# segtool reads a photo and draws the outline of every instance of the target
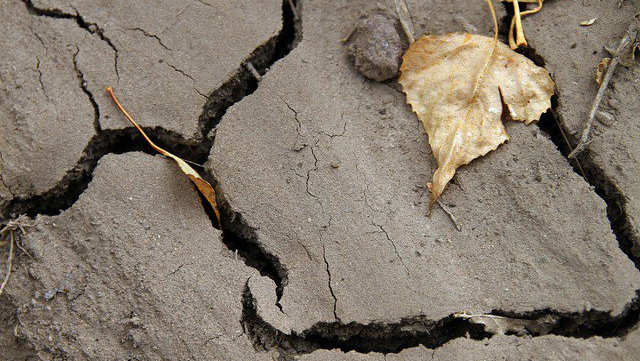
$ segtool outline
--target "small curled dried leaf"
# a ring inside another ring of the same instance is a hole
[[[611,62],[611,58],[604,58],[598,65],[596,70],[595,79],[599,86],[600,85],[601,85],[603,77],[605,73],[607,68],[610,64]]]

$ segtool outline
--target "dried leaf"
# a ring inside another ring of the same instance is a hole
[[[483,325],[486,332],[498,335],[515,334],[520,336],[529,335],[545,335],[549,333],[556,324],[559,318],[554,315],[545,315],[535,319],[524,319],[499,316],[488,314],[469,314],[464,312],[454,314],[454,317],[468,319],[470,322]]]
[[[592,19],[585,21],[580,22],[580,25],[583,26],[589,26],[594,24],[597,19],[598,18],[592,18]]]
[[[217,201],[216,194],[212,186],[197,173],[187,162],[158,146],[147,136],[143,129],[139,126],[122,106],[116,98],[112,88],[109,86],[105,89],[109,94],[116,105],[119,109],[152,147],[161,154],[173,159],[178,165],[182,172],[187,175],[196,186],[201,193],[207,200],[213,209],[219,226],[221,226],[221,221],[219,211],[217,205]]]
[[[550,99],[554,92],[554,85],[548,72],[525,57],[512,51],[503,43],[494,43],[494,39],[484,36],[461,33],[424,36],[412,44],[404,55],[399,80],[407,97],[407,101],[422,122],[429,137],[429,142],[438,165],[433,177],[433,182],[428,185],[431,192],[431,205],[435,202],[455,173],[457,168],[493,150],[508,139],[501,117],[504,102],[512,119],[529,123],[538,119],[550,106]]]
[[[603,58],[599,64],[598,65],[596,71],[595,79],[598,84],[601,85],[603,76],[612,59],[610,58]]]

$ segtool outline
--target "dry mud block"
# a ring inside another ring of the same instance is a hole
[[[256,296],[259,316],[279,330],[301,333],[312,327],[335,322],[346,324],[397,323],[404,319],[440,320],[458,311],[487,312],[497,309],[516,313],[546,309],[558,312],[600,311],[620,315],[640,288],[640,274],[619,247],[606,219],[605,204],[573,170],[549,139],[534,125],[508,123],[509,143],[460,170],[440,200],[461,230],[439,206],[426,218],[429,194],[425,187],[435,167],[421,123],[405,104],[405,99],[395,83],[374,83],[361,78],[349,63],[342,40],[350,33],[359,16],[379,12],[393,17],[392,3],[382,9],[368,2],[305,2],[302,43],[265,76],[256,92],[230,109],[217,129],[216,141],[210,156],[210,166],[227,202],[227,211],[242,215],[227,227],[251,232],[256,242],[278,262],[283,279],[282,312]],[[463,24],[473,24],[487,34],[492,30],[483,4],[426,2],[408,4],[423,32],[464,30]],[[459,22],[440,27],[425,20],[462,9]]]
[[[542,13],[525,18],[524,27],[530,44],[544,60],[547,68],[553,75],[558,88],[560,121],[575,141],[581,136],[598,88],[595,78],[596,69],[602,58],[612,56],[605,48],[615,50],[634,15],[640,11],[640,0],[630,0],[622,2],[589,0],[585,1],[556,1],[545,4]],[[615,204],[613,212],[619,223],[620,233],[632,243],[631,247],[636,256],[640,256],[640,177],[640,123],[637,118],[640,113],[640,69],[636,60],[631,67],[618,66],[601,104],[594,130],[591,134],[592,141],[581,160],[585,164],[594,166],[588,170]],[[580,26],[579,22],[596,18],[595,24],[587,27]]]
[[[18,1],[4,1],[0,2],[0,31],[4,34],[0,39],[0,149],[0,212],[13,197],[27,197],[47,191],[60,182],[67,173],[75,167],[94,133],[95,110],[88,96],[83,91],[77,60],[79,43],[87,51],[97,54],[105,54],[110,49],[96,37],[91,37],[72,20],[47,18],[30,15],[25,5]]]
[[[355,352],[344,353],[337,350],[322,350],[300,357],[299,361],[409,361],[422,360],[445,361],[509,360],[552,361],[570,360],[575,361],[587,360],[594,361],[608,361],[612,360],[629,361],[636,361],[640,352],[640,329],[628,335],[623,340],[594,337],[586,339],[576,339],[550,335],[536,338],[522,338],[514,336],[495,336],[490,339],[479,341],[464,339],[455,339],[434,350],[418,347],[407,349],[395,354],[384,354],[376,353],[362,354]]]
[[[65,359],[86,360],[132,359],[147,360],[181,360],[194,359],[227,360],[271,359],[264,354],[256,353],[240,322],[242,315],[242,293],[250,276],[260,277],[235,259],[220,241],[220,232],[213,228],[192,185],[170,160],[139,153],[105,156],[96,168],[93,181],[72,208],[55,217],[39,217],[24,242],[26,249],[34,258],[24,257],[8,287],[8,297],[18,309],[16,333],[21,344],[27,344],[41,360]]]
[[[262,1],[259,7],[251,0],[217,1],[157,2],[153,1],[112,1],[96,6],[93,1],[76,0],[64,1],[34,0],[34,7],[48,11],[59,8],[63,13],[75,14],[99,34],[110,47],[108,55],[96,59],[90,53],[81,54],[79,58],[88,78],[87,88],[94,94],[101,110],[100,123],[104,129],[120,128],[129,126],[119,114],[104,91],[105,85],[112,85],[120,95],[121,100],[144,127],[159,127],[177,132],[190,140],[201,137],[198,120],[209,95],[234,76],[246,59],[260,46],[275,39],[282,26],[281,12],[282,1],[272,0]]]
[[[113,86],[122,102],[143,126],[181,137],[186,142],[192,144],[202,139],[202,131],[219,111],[217,103],[232,97],[233,92],[241,88],[239,73],[246,72],[244,62],[251,58],[256,67],[265,66],[274,51],[276,38],[282,27],[282,1],[262,1],[259,6],[248,0],[226,1],[197,1],[162,3],[151,1],[108,1],[97,6],[94,1],[1,1],[0,28],[5,35],[0,40],[0,81],[2,88],[0,98],[0,213],[12,197],[25,198],[43,193],[69,180],[63,178],[67,173],[85,171],[86,164],[81,158],[96,129],[119,129],[131,126],[117,110],[105,92],[106,85]],[[105,133],[96,142],[108,140]],[[225,90],[216,96],[215,91],[221,87]]]

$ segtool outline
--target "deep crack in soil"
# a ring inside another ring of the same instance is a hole
[[[264,75],[275,62],[285,57],[301,41],[301,21],[296,19],[290,6],[288,0],[284,0],[282,8],[283,12],[283,27],[279,34],[254,50],[247,60],[242,63],[233,76],[209,96],[199,120],[203,137],[207,137],[211,131],[218,123],[229,107],[251,94],[257,89],[258,81],[249,68],[251,66],[257,71],[260,76]],[[300,11],[301,7],[300,1],[293,1],[294,6]]]
[[[127,128],[115,130],[102,130],[92,138],[84,150],[83,155],[74,168],[70,170],[56,186],[44,193],[24,198],[13,198],[1,218],[8,219],[24,213],[33,219],[37,215],[45,215],[54,216],[69,208],[75,203],[91,181],[93,176],[93,172],[99,160],[108,153],[119,154],[135,151],[141,151],[153,155],[157,154],[144,140],[135,128]],[[160,128],[143,128],[148,135],[161,147],[185,159],[200,163],[206,161],[212,141],[206,140],[198,144],[186,140],[179,134]]]
[[[436,348],[455,338],[466,337],[479,340],[494,336],[482,330],[479,325],[451,316],[437,321],[427,320],[419,316],[401,320],[397,323],[375,324],[366,325],[354,323],[345,324],[339,321],[317,324],[299,334],[294,333],[290,335],[282,333],[266,322],[257,313],[255,302],[247,285],[244,292],[243,323],[254,344],[264,350],[276,350],[280,358],[284,360],[294,359],[294,356],[312,352],[318,349],[339,349],[344,352],[353,351],[364,353],[372,352],[397,353],[404,349],[421,345],[431,349]],[[624,336],[640,323],[640,290],[636,290],[636,296],[618,316],[613,316],[608,312],[592,310],[581,312],[559,312],[549,309],[536,310],[522,313],[493,310],[492,315],[532,320],[548,315],[557,317],[557,323],[550,329],[549,334],[575,338],[586,338],[597,336],[605,338]],[[577,160],[570,162],[575,172],[584,177],[585,181],[595,187],[596,193],[607,203],[607,216],[621,248],[640,270],[640,260],[637,250],[632,249],[633,241],[627,216],[624,210],[624,198],[613,182],[605,177],[603,171],[594,164],[586,153]],[[558,95],[552,98],[552,108],[542,116],[539,126],[551,139],[566,158],[570,150],[570,140],[566,140],[566,130],[560,128],[561,120],[558,113]],[[545,63],[542,55],[536,53],[535,49],[528,47],[517,50],[533,61],[536,65],[544,67]],[[507,27],[513,10],[508,8],[507,15],[502,21]],[[530,331],[531,337],[540,335]]]
[[[280,358],[288,360],[297,355],[308,353],[318,349],[338,349],[345,351],[395,353],[407,348],[422,345],[434,349],[455,338],[464,337],[480,340],[492,336],[479,325],[451,316],[435,321],[418,316],[400,320],[396,323],[372,324],[343,323],[339,321],[317,324],[299,334],[284,334],[263,320],[257,313],[255,302],[247,284],[244,291],[242,324],[257,349],[277,352]],[[247,67],[249,63],[262,75],[278,60],[287,55],[301,39],[300,21],[294,15],[288,1],[283,0],[283,28],[279,34],[256,49],[229,80],[209,96],[199,120],[204,141],[198,143],[188,141],[178,134],[159,128],[144,128],[150,137],[162,147],[184,159],[203,164],[207,159],[215,137],[208,137],[228,108],[256,90],[259,82]],[[11,215],[24,214],[34,217],[39,214],[56,215],[72,206],[91,181],[93,172],[100,158],[109,153],[119,154],[134,151],[156,154],[132,127],[119,130],[97,130],[77,164],[55,187],[45,193],[22,199],[13,199],[2,217],[7,220]],[[491,314],[524,319],[536,319],[545,315],[556,315],[559,320],[549,333],[565,337],[586,338],[594,336],[609,337],[625,336],[640,320],[640,292],[618,317],[605,312],[592,310],[583,312],[562,313],[547,309],[523,313],[514,313],[494,310]],[[230,250],[237,251],[247,266],[257,269],[261,275],[270,277],[277,285],[276,292],[278,301],[287,282],[287,270],[277,257],[266,251],[258,241],[256,232],[221,198],[223,242]],[[624,210],[624,196],[592,161],[587,152],[571,164],[607,203],[607,215],[621,248],[640,270],[640,260],[631,246],[633,242],[627,215]],[[91,34],[96,34],[114,50],[114,66],[117,72],[118,51],[97,25],[88,23],[78,14],[67,14],[57,10],[38,9],[28,0],[22,0],[29,10],[39,16],[72,19]],[[557,111],[559,102],[554,98],[552,109],[542,116],[539,126],[547,133],[565,157],[569,150]],[[544,65],[544,59],[530,48],[522,52],[539,65]],[[215,217],[211,209],[202,203],[215,226]],[[301,10],[300,2],[293,2]],[[207,179],[215,185],[215,179]]]
[[[574,159],[567,159],[576,173],[585,179],[585,181],[594,187],[596,194],[604,200],[607,206],[607,217],[621,249],[634,263],[635,267],[640,271],[640,250],[635,246],[640,240],[636,239],[631,230],[630,218],[625,209],[626,200],[624,196],[612,180],[606,177],[604,170],[597,165],[593,160],[588,149]],[[567,158],[578,140],[568,136],[568,130],[562,126],[563,122],[558,112],[559,105],[557,99],[552,99],[552,109],[543,115],[538,126],[547,134],[558,149]]]
[[[571,136],[569,130],[562,124],[565,124],[559,111],[562,106],[561,95],[556,87],[556,93],[551,100],[552,105],[550,110],[543,114],[537,124],[549,137],[561,153],[568,161],[575,173],[582,177],[587,183],[594,187],[596,194],[605,201],[607,208],[607,217],[621,249],[633,262],[636,268],[640,271],[640,250],[634,246],[640,243],[631,231],[630,218],[625,209],[626,199],[613,180],[606,177],[604,170],[594,162],[588,149],[580,154],[576,159],[569,159],[568,155],[575,147],[579,139],[577,136]],[[531,60],[540,67],[545,67],[544,57],[531,47],[522,47],[515,50]],[[507,13],[505,17],[501,22],[503,31],[499,34],[506,38],[510,20],[514,12],[511,3],[503,3]],[[521,3],[520,7],[522,11],[526,5]]]
[[[435,349],[454,339],[464,337],[479,340],[490,338],[494,335],[484,331],[482,326],[452,315],[436,321],[419,316],[406,318],[394,323],[381,323],[361,324],[353,322],[346,324],[338,321],[329,323],[319,323],[298,334],[294,332],[290,335],[279,331],[260,317],[257,312],[254,299],[247,284],[243,296],[243,325],[256,346],[267,351],[276,349],[282,360],[293,360],[296,356],[309,353],[319,349],[338,349],[344,352],[354,351],[362,353],[376,352],[383,353],[398,353],[405,349],[422,345],[430,349]],[[545,316],[555,316],[558,322],[550,329],[548,334],[576,338],[586,338],[597,336],[605,338],[624,336],[638,323],[640,312],[640,290],[634,301],[618,316],[613,317],[608,312],[592,310],[585,312],[557,312],[547,309],[521,313],[494,310],[488,314],[530,320],[535,320]],[[534,337],[544,335],[528,329],[529,335]],[[520,335],[508,331],[507,335]]]
[[[284,0],[282,5],[283,13],[283,27],[278,34],[254,50],[250,56],[241,64],[233,76],[220,87],[210,94],[199,119],[200,128],[203,136],[201,142],[189,141],[179,134],[159,127],[143,127],[144,130],[157,145],[182,158],[200,164],[205,164],[215,137],[208,135],[225,113],[229,107],[255,91],[258,85],[258,81],[248,68],[249,64],[263,76],[273,64],[287,55],[297,44],[301,38],[301,26],[299,18],[295,16],[288,0]],[[97,122],[100,110],[91,93],[86,89],[84,76],[76,67],[79,83],[94,108],[95,117],[94,122],[96,132],[83,151],[83,155],[74,168],[70,170],[56,186],[43,193],[24,198],[13,198],[0,215],[0,219],[9,219],[20,214],[25,214],[32,218],[41,215],[55,216],[72,206],[87,188],[92,179],[94,171],[100,159],[107,154],[120,154],[136,151],[140,151],[153,155],[157,154],[144,140],[134,127],[115,130],[102,130]],[[254,232],[243,220],[241,215],[235,213],[221,200],[223,206],[221,210],[224,221],[223,242],[229,249],[236,252],[248,266],[257,269],[261,275],[272,278],[277,286],[276,292],[279,301],[286,281],[286,270],[280,263],[278,258],[265,251],[258,242]],[[96,34],[114,50],[114,65],[117,74],[118,53],[116,48],[96,24],[87,23],[79,14],[68,14],[56,9],[37,9],[30,0],[22,0],[26,7],[33,15],[75,20],[78,26],[92,34]],[[214,227],[218,227],[213,211],[203,197],[202,203],[205,210],[211,219]],[[204,178],[215,185],[215,181],[207,174],[203,174]],[[296,1],[292,1],[296,11],[300,11],[300,4]],[[2,312],[3,316],[11,317],[11,312]]]

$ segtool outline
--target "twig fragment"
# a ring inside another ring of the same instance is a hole
[[[293,20],[295,21],[299,20],[298,10],[296,6],[293,1],[294,0],[288,0],[288,3],[293,15]]]
[[[436,202],[445,213],[446,214],[447,214],[454,226],[458,231],[462,231],[462,229],[456,218],[450,210],[446,207],[438,200]]]
[[[502,335],[513,333],[519,336],[532,335],[545,335],[552,331],[560,318],[556,315],[550,314],[544,315],[534,319],[515,318],[490,314],[475,314],[464,312],[457,312],[452,317],[466,319],[473,323],[484,326],[485,331],[493,334]]]
[[[15,241],[14,238],[14,234],[11,230],[11,232],[9,232],[10,236],[9,247],[9,253],[8,258],[6,263],[6,267],[7,267],[5,276],[3,280],[2,284],[0,284],[0,294],[1,296],[5,288],[8,283],[12,269],[12,265],[14,249],[14,245]]]
[[[29,222],[26,215],[21,215],[13,220],[8,222],[0,231],[0,241],[5,244],[8,240],[9,248],[9,252],[6,263],[6,271],[5,276],[0,286],[0,296],[2,294],[9,281],[12,270],[12,267],[14,255],[14,247],[22,236],[26,233],[26,228],[34,225]],[[19,234],[16,240],[16,233]],[[18,243],[18,247],[22,248]]]
[[[248,61],[245,66],[256,80],[259,82],[261,81],[261,76],[260,74],[256,69],[251,62]]]
[[[613,57],[605,72],[592,106],[587,120],[585,129],[583,131],[579,142],[573,151],[569,154],[568,158],[574,158],[585,149],[590,142],[589,137],[603,96],[617,66],[623,58],[631,55],[638,46],[640,31],[640,13],[637,13],[634,17],[624,35],[620,41]]]
[[[508,39],[509,45],[511,49],[515,49],[521,46],[526,46],[528,45],[524,36],[521,20],[522,16],[533,14],[538,12],[542,9],[542,5],[543,0],[510,0],[514,5],[514,15],[511,20]],[[537,6],[533,9],[520,12],[518,2],[529,3],[537,2]],[[514,33],[514,28],[516,33],[516,38],[515,41],[513,35]]]
[[[590,26],[594,24],[596,22],[597,18],[591,18],[591,19],[584,21],[580,22],[580,26]]]
[[[414,26],[409,12],[406,4],[405,0],[394,0],[396,9],[401,25],[410,44],[415,41],[414,32]]]

